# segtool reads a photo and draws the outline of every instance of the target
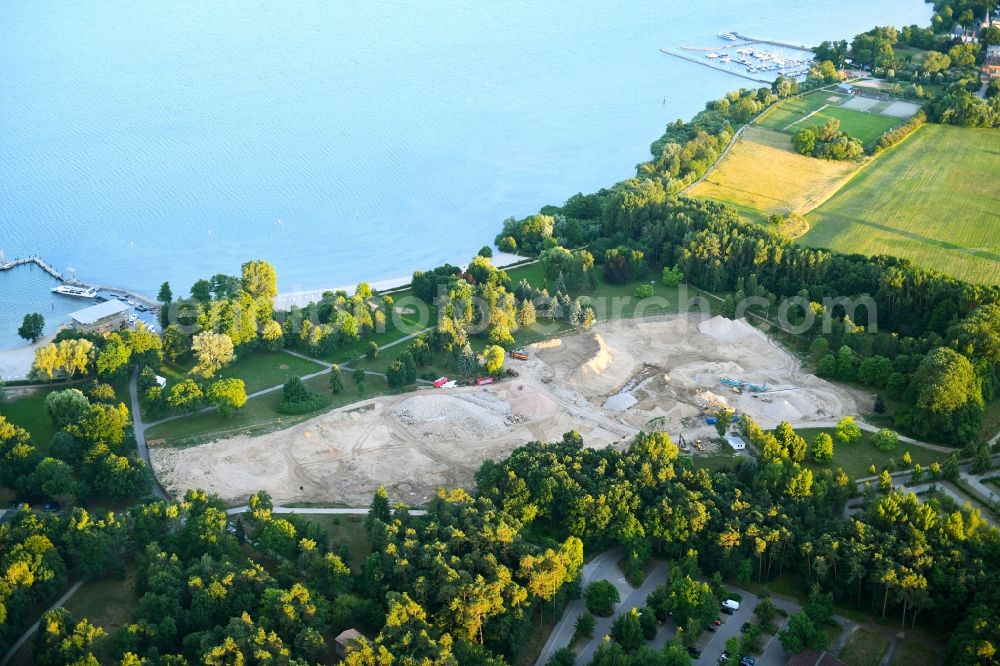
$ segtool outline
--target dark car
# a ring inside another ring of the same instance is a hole
[[[693,657],[696,657],[694,658],[700,657],[701,653],[700,649],[692,646],[687,648],[688,653]]]
[[[708,625],[706,628],[708,631],[713,633],[717,632],[718,628],[717,626],[713,625]]]
[[[750,623],[747,622],[742,624],[741,631],[742,633],[746,633],[750,631],[751,627]]]
[[[734,612],[734,610],[726,607],[720,607],[720,612],[725,614],[728,615],[732,615]]]

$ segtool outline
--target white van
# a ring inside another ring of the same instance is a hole
[[[726,599],[728,600],[723,601],[722,606],[731,610],[735,611],[739,610],[740,606],[740,602],[730,599]]]

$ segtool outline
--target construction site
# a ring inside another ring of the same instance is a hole
[[[475,471],[485,459],[502,457],[530,440],[554,441],[571,429],[579,432],[588,446],[623,445],[640,430],[664,430],[694,455],[718,453],[726,440],[719,437],[713,417],[722,406],[750,416],[766,428],[787,420],[796,426],[829,425],[845,414],[860,413],[854,395],[804,371],[795,357],[745,321],[685,313],[601,324],[584,333],[544,341],[526,348],[520,358],[507,358],[519,375],[488,386],[425,388],[407,394],[374,398],[318,416],[289,429],[254,437],[236,437],[188,448],[151,450],[155,474],[168,490],[180,494],[191,488],[203,488],[238,503],[260,488],[268,491],[277,502],[303,501],[365,506],[377,485],[385,485],[392,500],[420,506],[442,486],[471,487]]]

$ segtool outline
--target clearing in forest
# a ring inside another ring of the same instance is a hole
[[[751,127],[746,129],[725,160],[700,183],[688,191],[691,196],[707,198],[758,211],[765,217],[771,214],[806,213],[821,202],[840,186],[858,167],[858,163],[817,159],[798,154],[792,149],[790,134],[758,127]]]

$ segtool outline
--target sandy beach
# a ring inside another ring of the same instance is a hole
[[[356,284],[338,286],[321,289],[287,292],[278,294],[274,301],[275,308],[279,310],[286,310],[294,305],[300,307],[319,300],[324,292],[342,290],[353,294]],[[377,291],[387,291],[407,286],[412,280],[412,271],[409,275],[377,281],[369,282],[370,287]],[[504,267],[531,259],[532,258],[500,251],[495,249],[491,261],[495,266]],[[448,262],[463,267],[467,265],[471,257]],[[435,267],[423,267],[415,270],[428,270]]]
[[[0,350],[0,381],[20,380],[26,378],[32,367],[37,349],[48,344],[55,338],[53,334],[39,339],[34,343],[8,349]]]

